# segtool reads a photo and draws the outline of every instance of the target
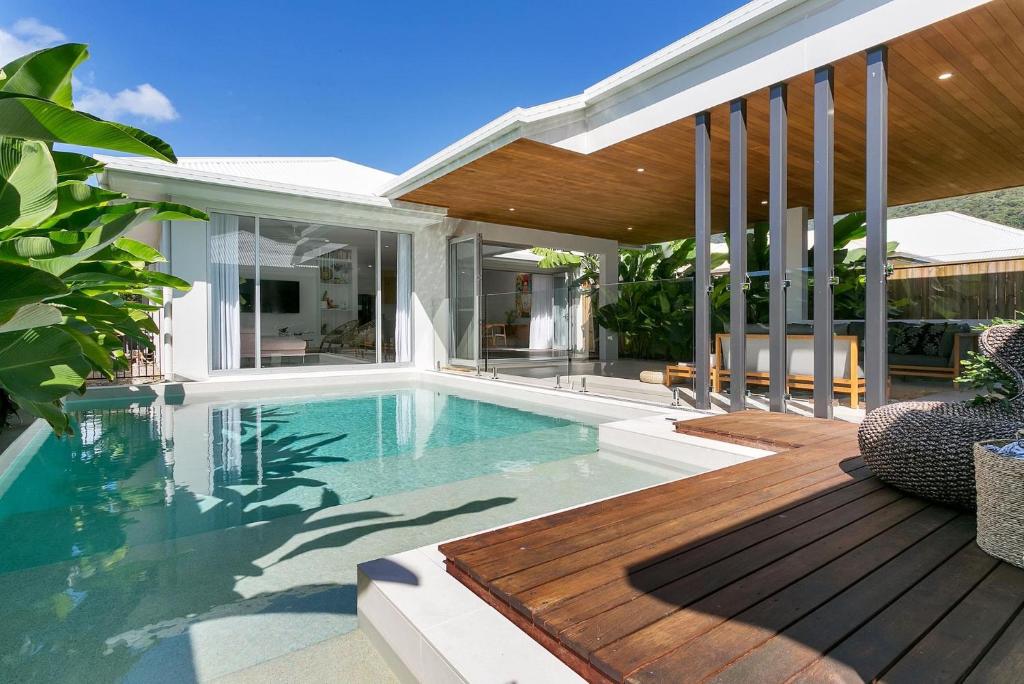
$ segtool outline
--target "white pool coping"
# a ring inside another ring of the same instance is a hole
[[[121,385],[90,387],[84,395],[69,397],[66,404],[70,408],[89,405],[98,401],[115,400],[151,401],[161,399],[169,403],[194,399],[262,397],[304,393],[308,390],[328,394],[334,391],[348,391],[394,389],[397,384],[470,391],[478,395],[490,397],[499,402],[524,401],[532,405],[604,420],[641,417],[669,413],[670,408],[572,391],[509,383],[484,377],[410,368],[396,368],[315,374],[305,373],[221,377],[202,381],[156,383],[145,385]]]
[[[404,682],[438,683],[459,682],[512,682],[519,684],[573,682],[584,681],[565,664],[448,573],[438,544],[432,544],[357,565],[357,610],[360,627],[399,679]],[[513,522],[455,537],[442,544],[657,486],[649,486],[532,516]]]
[[[767,450],[677,433],[674,427],[676,421],[690,420],[705,416],[686,411],[678,411],[662,415],[648,416],[600,424],[599,429],[599,448],[629,456],[636,459],[675,466],[691,466],[691,474],[717,469],[737,464],[774,453]]]
[[[430,683],[467,682],[514,682],[518,684],[585,681],[563,662],[448,573],[438,545],[429,545],[358,565],[357,611],[360,626],[401,681]],[[683,410],[669,414],[630,419],[600,425],[602,450],[611,447],[608,458],[653,458],[642,450],[652,446],[664,463],[698,465],[701,473],[776,453],[739,445],[675,433],[671,421],[702,417]],[[493,528],[497,529],[634,492],[626,492]],[[621,440],[630,440],[625,448],[620,448]],[[653,485],[633,491],[641,491],[661,485]]]
[[[400,681],[439,684],[469,682],[502,682],[559,684],[584,682],[579,676],[515,625],[447,573],[436,546],[430,545],[359,565],[357,605],[360,626]]]

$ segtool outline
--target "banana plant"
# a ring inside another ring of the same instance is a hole
[[[132,202],[124,195],[96,187],[87,181],[104,166],[88,155],[52,149],[55,143],[85,146],[176,161],[172,148],[165,142],[138,129],[75,110],[72,103],[72,72],[89,56],[85,44],[66,44],[28,54],[0,68],[0,430],[6,423],[6,412],[14,405],[49,422],[56,434],[66,434],[73,428],[62,401],[69,393],[84,392],[87,376],[96,371],[110,378],[130,363],[123,350],[125,338],[151,348],[150,335],[159,332],[150,314],[161,306],[164,288],[188,290],[188,282],[149,267],[165,260],[158,251],[128,236],[133,229],[146,222],[167,220],[206,220],[206,214],[186,206],[164,202]]]

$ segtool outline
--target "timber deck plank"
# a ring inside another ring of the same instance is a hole
[[[781,414],[746,412],[677,423],[678,432],[781,451],[774,455],[441,545],[449,572],[588,680],[625,682],[862,681],[883,676],[888,681],[1021,681],[1024,670],[1024,572],[987,556],[974,545],[974,516],[905,495],[877,481],[859,458],[854,425]]]

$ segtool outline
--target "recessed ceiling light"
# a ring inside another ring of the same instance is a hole
[[[944,72],[938,76],[939,81],[940,80],[947,80],[953,77],[953,74],[950,72]]]
[[[633,229],[633,225],[632,227],[631,225],[626,227],[628,231],[632,231]]]
[[[508,210],[508,211],[513,212],[516,210],[514,207],[510,207]]]
[[[768,201],[766,200],[762,200],[761,203],[763,205],[767,205],[768,203]]]
[[[639,167],[635,170],[639,173],[643,173],[645,172],[645,168],[641,167]]]

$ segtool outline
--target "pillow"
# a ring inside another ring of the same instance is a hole
[[[921,327],[917,325],[897,322],[898,323],[891,323],[888,328],[888,351],[891,353],[905,355],[914,354],[919,347],[921,336],[923,331]]]
[[[943,355],[943,339],[945,335],[947,327],[945,323],[928,323],[922,325],[917,348],[915,352],[922,355],[948,358],[952,348]]]

